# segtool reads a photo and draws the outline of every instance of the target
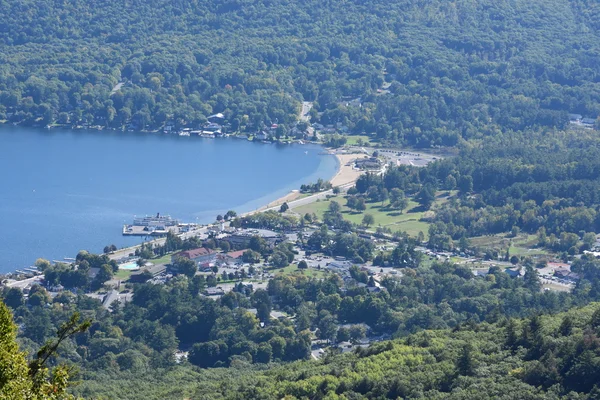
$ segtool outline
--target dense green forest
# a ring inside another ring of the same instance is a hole
[[[152,371],[138,360],[144,355],[133,351],[118,357],[118,362],[108,363],[105,370],[82,374],[84,378],[95,378],[90,381],[85,379],[75,387],[75,394],[108,398],[144,398],[148,399],[177,398],[279,399],[283,398],[324,399],[394,399],[398,398],[457,399],[475,398],[522,399],[595,399],[598,395],[600,310],[597,303],[552,316],[534,315],[521,320],[503,318],[493,323],[467,323],[450,330],[422,331],[402,339],[380,343],[342,355],[331,352],[321,361],[302,361],[283,365],[272,364],[268,369],[250,365],[242,358],[237,360],[227,369],[222,368],[198,370],[187,364],[154,367]]]
[[[35,286],[25,301],[19,289],[6,289],[2,295],[4,302],[13,310],[22,348],[32,353],[54,336],[54,332],[76,312],[92,322],[88,330],[64,342],[54,362],[78,365],[83,383],[73,389],[88,398],[103,394],[121,398],[141,398],[116,383],[125,376],[133,389],[147,384],[148,376],[162,386],[153,399],[163,393],[181,394],[181,384],[217,389],[203,379],[224,376],[220,368],[227,367],[240,377],[236,384],[249,384],[243,376],[248,370],[277,369],[282,362],[310,359],[312,335],[328,343],[347,341],[359,342],[367,333],[385,338],[407,338],[404,345],[413,346],[417,363],[405,365],[415,374],[411,384],[398,382],[391,398],[402,395],[429,397],[428,390],[447,392],[467,382],[454,376],[451,360],[463,348],[451,350],[444,359],[425,357],[420,348],[432,345],[438,336],[447,340],[470,336],[477,338],[472,344],[487,337],[496,346],[477,349],[493,359],[508,356],[511,369],[518,369],[521,361],[548,357],[549,345],[554,358],[565,358],[565,370],[548,371],[533,362],[530,370],[519,371],[514,378],[551,388],[556,382],[564,386],[552,388],[557,393],[573,390],[589,392],[594,384],[588,381],[580,388],[570,381],[563,381],[581,353],[575,344],[554,343],[533,325],[538,315],[555,314],[599,299],[600,261],[588,257],[580,262],[582,278],[571,294],[542,291],[536,269],[527,264],[524,279],[512,278],[498,267],[492,267],[487,275],[474,277],[470,268],[449,263],[438,263],[403,269],[403,279],[389,277],[383,281],[384,290],[370,291],[367,274],[357,268],[350,269],[354,280],[368,285],[344,284],[336,274],[321,280],[298,275],[282,276],[271,279],[266,290],[240,285],[217,300],[197,295],[207,284],[201,277],[188,278],[183,274],[164,285],[142,284],[135,285],[132,301],[124,304],[115,303],[107,310],[98,300],[64,291],[52,300],[44,288]],[[278,388],[299,397],[308,396],[311,390],[355,391],[372,399],[370,391],[384,397],[392,388],[371,376],[369,382],[352,381],[365,377],[356,370],[362,361],[334,361],[330,368],[312,360],[300,366],[302,373],[288,375],[286,379],[302,381],[328,368],[353,378],[342,385],[340,381],[331,387],[323,383],[282,386]],[[356,355],[357,359],[395,348],[396,344],[381,344]],[[497,347],[505,341],[497,339],[508,325],[514,332],[509,347]],[[188,349],[188,360],[179,365],[174,356],[176,349]],[[443,369],[431,376],[421,370],[420,362]],[[482,374],[493,380],[505,378],[501,370],[495,369]],[[271,319],[271,310],[280,310],[292,318]],[[513,327],[505,318],[531,318]],[[410,334],[431,329],[442,330],[415,337]],[[407,243],[398,245],[396,253],[407,252]],[[415,382],[422,372],[428,384]],[[431,338],[427,345],[418,345],[424,336]],[[476,362],[468,375],[477,375]],[[201,371],[197,368],[218,368],[213,372]],[[455,334],[447,339],[447,329],[452,329]],[[251,391],[240,397],[255,398]],[[262,390],[244,386],[244,391]],[[577,353],[568,356],[563,353],[568,350]],[[585,340],[595,343],[586,332]],[[266,399],[275,395],[265,392]],[[257,381],[268,386],[268,381]]]
[[[600,231],[600,142],[594,131],[568,132],[546,131],[529,131],[520,133],[510,132],[491,137],[483,144],[472,144],[463,148],[458,156],[434,162],[423,169],[405,166],[391,168],[383,177],[370,174],[360,177],[350,194],[355,200],[362,198],[368,201],[379,201],[393,191],[415,197],[423,209],[430,209],[437,194],[454,192],[449,201],[436,208],[429,230],[429,243],[432,248],[452,249],[469,237],[519,231],[537,235],[539,246],[574,255],[590,249],[595,241],[595,232]]]
[[[314,101],[313,122],[340,123],[356,133],[368,133],[386,141],[420,146],[455,145],[465,139],[492,136],[504,129],[521,130],[532,127],[564,127],[571,111],[594,119],[600,114],[598,4],[590,0],[480,1],[363,1],[301,2],[275,1],[111,1],[100,3],[79,0],[59,1],[45,0],[0,2],[0,13],[4,16],[0,36],[0,119],[27,124],[87,124],[153,130],[171,123],[174,127],[197,126],[213,113],[223,112],[231,130],[256,129],[274,122],[290,125],[295,123],[301,100]],[[126,82],[119,90],[111,92],[118,82]],[[360,103],[348,101],[360,97]]]
[[[314,102],[310,120],[354,134],[367,134],[381,145],[454,146],[458,155],[420,167],[392,165],[380,175],[366,173],[342,197],[347,208],[358,213],[374,203],[398,213],[417,211],[430,228],[416,239],[395,231],[391,248],[382,250],[370,236],[387,233],[365,218],[361,227],[351,222],[335,200],[321,214],[294,215],[273,211],[233,219],[232,227],[289,230],[314,225],[308,237],[297,237],[304,249],[380,268],[397,268],[377,285],[365,270],[352,265],[346,276],[319,271],[318,277],[301,272],[272,276],[266,289],[240,283],[251,270],[200,276],[195,262],[176,259],[172,266],[178,274],[163,284],[128,283],[132,301],[105,306],[84,292],[100,289],[119,269],[107,256],[81,252],[71,264],[44,265],[46,284],[67,288],[54,296],[37,284],[26,295],[17,288],[3,288],[0,297],[13,314],[0,304],[0,395],[19,377],[23,390],[65,391],[70,368],[60,367],[35,379],[35,353],[78,314],[92,322],[77,334],[67,336],[48,366],[77,366],[79,384],[68,390],[87,398],[376,399],[415,398],[600,399],[600,284],[600,260],[583,253],[594,246],[600,227],[600,140],[595,130],[566,130],[571,112],[595,119],[600,113],[600,5],[592,0],[438,1],[434,0],[291,2],[284,0],[246,1],[115,0],[95,2],[80,0],[0,1],[0,122],[29,125],[92,126],[150,131],[202,126],[211,114],[221,113],[228,132],[253,132],[278,122],[284,133],[296,124],[302,101]],[[524,277],[515,279],[497,265],[475,276],[468,266],[428,259],[417,247],[425,244],[433,250],[455,250],[497,260],[501,255],[471,245],[471,238],[508,233],[535,236],[536,246],[571,264],[569,269],[581,278],[569,293],[543,290],[533,258],[517,258]],[[241,260],[252,264],[263,260],[273,269],[287,268],[295,258],[292,242],[270,246],[256,236],[249,241]],[[144,246],[135,253],[145,259],[198,247],[236,251],[225,240],[180,239],[170,234],[163,246]],[[332,346],[343,341],[358,344],[368,334],[372,345],[342,355]],[[203,295],[219,281],[235,281],[234,290],[215,298]],[[311,360],[315,339],[329,350],[321,360]],[[326,182],[302,186],[305,194],[330,189]],[[347,138],[331,136],[325,143],[338,146]],[[33,361],[16,351],[15,338]],[[232,210],[220,220],[236,217]]]

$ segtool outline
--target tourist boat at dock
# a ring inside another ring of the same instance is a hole
[[[161,216],[160,213],[157,213],[156,216],[147,216],[134,218],[132,225],[137,226],[146,226],[150,227],[165,226],[163,227],[171,226],[175,226],[179,225],[179,221],[175,219],[168,215]]]

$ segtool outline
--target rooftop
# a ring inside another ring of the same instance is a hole
[[[235,259],[242,257],[245,251],[246,253],[247,249],[243,249],[243,250],[234,251],[226,253],[225,256]]]
[[[174,255],[177,257],[184,257],[190,259],[192,259],[208,255],[214,254],[215,252],[214,250],[202,247],[200,248],[183,251],[176,254]]]

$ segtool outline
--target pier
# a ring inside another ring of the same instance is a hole
[[[175,234],[179,234],[180,230],[178,226],[172,226],[165,229],[153,229],[146,226],[138,225],[123,225],[123,230],[122,232],[123,236],[152,236],[157,237],[166,236],[169,231]]]

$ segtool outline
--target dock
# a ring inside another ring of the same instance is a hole
[[[122,232],[123,236],[148,236],[159,237],[166,236],[169,231],[175,234],[180,234],[179,226],[171,226],[164,229],[152,229],[147,226],[137,225],[123,225],[123,229]]]
[[[161,216],[159,212],[155,216],[137,217],[133,219],[133,223],[123,226],[122,234],[125,236],[147,236],[160,237],[165,236],[170,232],[177,234],[181,233],[179,228],[180,222],[177,220],[172,218],[168,215]]]

